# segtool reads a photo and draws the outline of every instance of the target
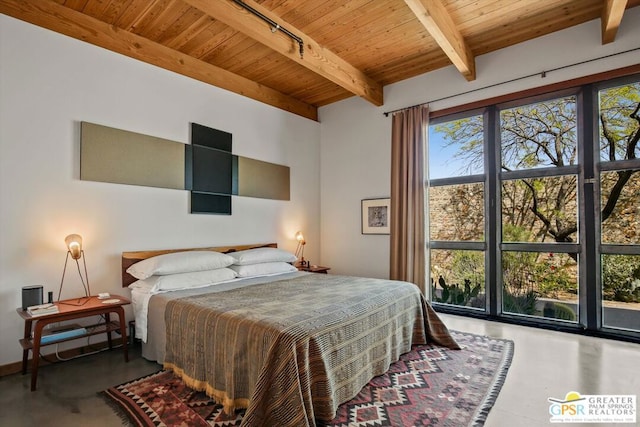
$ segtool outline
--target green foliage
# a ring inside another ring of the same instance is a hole
[[[565,292],[577,294],[577,279],[574,272],[570,268],[576,266],[575,262],[565,255],[560,254],[548,253],[540,256],[544,259],[538,261],[535,268],[538,286],[538,290],[542,296],[555,298],[559,298],[559,292]]]
[[[547,302],[544,307],[544,312],[543,310],[544,317],[572,321],[576,321],[576,314],[571,307],[565,304],[554,302]]]
[[[614,255],[604,255],[602,258],[602,269],[603,297],[605,300],[627,302],[640,302],[640,256]]]
[[[537,258],[537,254],[533,252],[518,252],[504,251],[502,255],[503,286],[510,295],[517,296],[524,295],[533,290],[532,274],[536,264]],[[503,240],[507,241],[522,242],[529,241],[531,232],[522,227],[506,223],[503,227]]]
[[[536,315],[537,292],[530,290],[518,295],[514,295],[506,290],[503,294],[503,311],[510,313],[514,313],[530,315]]]
[[[600,137],[601,159],[611,161],[629,159],[628,145],[632,135],[640,130],[638,121],[630,120],[631,115],[640,101],[640,83],[635,83],[607,89],[599,91],[600,117]],[[636,157],[640,156],[640,146],[636,146]]]
[[[484,289],[484,252],[480,251],[459,250],[452,252],[452,261],[451,266],[454,277],[462,277],[465,282],[469,281]]]
[[[558,298],[560,292],[577,293],[577,281],[571,267],[575,267],[575,263],[565,255],[552,253],[518,252],[505,251],[502,255],[503,281],[505,289],[515,296],[520,296],[534,290],[544,297]],[[504,240],[520,242],[529,240],[532,232],[522,227],[507,224],[503,228]]]
[[[442,289],[438,296],[436,285],[432,285],[432,301],[436,302],[461,306],[466,306],[470,305],[471,301],[478,296],[481,288],[481,284],[476,284],[475,286],[471,287],[471,281],[465,278],[463,286],[457,283],[448,285],[443,277],[439,276],[438,283]]]

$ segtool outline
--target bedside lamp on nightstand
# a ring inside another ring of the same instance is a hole
[[[306,244],[306,242],[303,235],[301,231],[298,231],[295,236],[296,240],[298,241],[298,245],[296,250],[295,255],[298,259],[297,266],[301,266],[303,267],[308,266],[309,262],[304,260],[304,247]]]
[[[78,298],[77,300],[67,300],[62,303],[73,305],[83,305],[89,300],[90,294],[90,290],[85,258],[83,249],[82,248],[82,237],[77,234],[72,234],[65,237],[65,242],[68,249],[65,261],[58,297],[59,302],[63,285],[69,255],[74,260],[75,260],[80,278],[85,292],[85,297]],[[84,276],[83,278],[79,263],[79,258],[82,258],[84,269]]]

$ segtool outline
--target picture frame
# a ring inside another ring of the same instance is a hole
[[[386,235],[390,234],[390,198],[376,198],[374,199],[363,199],[361,202],[361,234],[369,234]]]

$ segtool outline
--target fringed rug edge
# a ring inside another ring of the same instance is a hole
[[[141,418],[135,414],[141,413],[142,409],[129,397],[123,392],[119,388],[125,385],[144,380],[156,375],[162,371],[162,369],[144,376],[104,390],[97,393],[117,415],[122,420],[123,426],[130,427],[146,427],[147,424],[141,422]]]
[[[470,426],[476,427],[483,426],[491,409],[492,409],[503,386],[513,359],[514,351],[514,343],[512,340],[496,338],[485,336],[496,341],[500,341],[505,343],[505,350],[492,383],[482,403],[479,405],[475,415],[470,424]]]

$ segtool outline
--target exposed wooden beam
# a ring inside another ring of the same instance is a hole
[[[263,85],[156,43],[145,38],[102,22],[49,0],[0,0],[0,13],[37,25],[127,56],[213,85],[267,104],[313,120],[318,120],[317,108]]]
[[[410,8],[422,24],[449,58],[463,76],[469,81],[475,80],[475,59],[470,49],[444,6],[440,0],[405,0],[405,2]]]
[[[298,48],[298,43],[281,31],[272,31],[270,25],[244,8],[229,0],[184,0],[189,4],[215,19],[241,32],[257,41],[338,85],[350,92],[361,97],[378,106],[383,105],[383,90],[381,85],[331,51],[321,46],[308,35],[285,21],[277,15],[252,0],[243,0],[247,5],[278,24],[303,40],[304,52],[302,58]]]
[[[601,20],[602,32],[602,44],[606,44],[614,41],[623,16],[628,0],[605,0],[604,2]]]

